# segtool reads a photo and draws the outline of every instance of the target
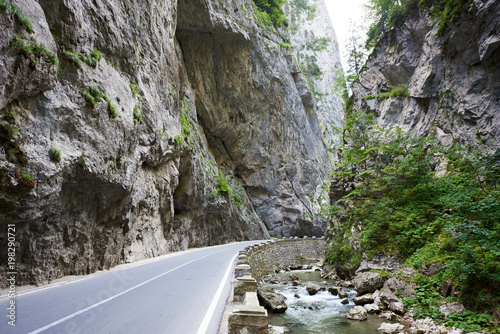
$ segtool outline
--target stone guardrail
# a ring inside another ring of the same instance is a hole
[[[277,239],[247,247],[239,253],[234,272],[233,301],[238,304],[233,307],[229,315],[229,334],[268,334],[268,327],[267,310],[259,304],[257,293],[257,280],[266,275],[285,269],[294,269],[309,268],[325,258],[326,244],[324,237],[318,238],[314,237],[310,238],[306,237],[302,238],[294,237],[290,238]]]

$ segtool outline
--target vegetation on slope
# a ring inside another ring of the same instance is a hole
[[[448,149],[444,148],[431,138],[414,138],[398,129],[381,129],[370,115],[361,110],[347,114],[343,134],[344,144],[340,149],[340,160],[335,173],[336,182],[354,185],[351,191],[333,206],[333,218],[327,232],[331,245],[327,253],[327,261],[349,276],[359,266],[362,252],[372,256],[380,252],[386,254],[397,254],[420,271],[421,264],[442,263],[444,268],[432,278],[433,289],[449,279],[457,291],[456,298],[470,309],[480,311],[491,311],[500,305],[500,195],[500,149],[491,154],[482,154],[473,148],[454,145]],[[421,314],[427,316],[433,315],[428,312]]]
[[[367,36],[366,46],[369,48],[373,46],[388,32],[393,28],[402,26],[410,11],[417,8],[428,11],[433,19],[439,20],[440,24],[437,33],[439,36],[443,33],[447,23],[455,21],[459,16],[460,11],[462,7],[470,2],[470,0],[400,0],[396,1],[392,0],[370,0],[370,4],[367,6],[370,14],[374,22],[370,27]]]
[[[254,4],[259,16],[259,20],[267,24],[273,25],[276,27],[288,26],[288,20],[282,8],[283,3],[284,4],[285,0],[253,0]]]

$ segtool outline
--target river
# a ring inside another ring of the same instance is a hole
[[[376,334],[378,328],[382,322],[388,322],[387,320],[369,315],[368,320],[361,322],[347,319],[346,314],[354,305],[352,299],[357,293],[353,290],[346,289],[349,295],[349,304],[343,305],[340,298],[331,294],[327,291],[322,291],[311,297],[304,286],[309,282],[318,284],[326,280],[321,279],[319,271],[304,270],[306,271],[295,271],[283,273],[277,275],[278,280],[283,283],[275,284],[266,283],[265,285],[282,294],[287,298],[286,302],[288,306],[287,311],[283,314],[270,314],[269,323],[275,326],[286,326],[289,330],[289,334]],[[300,279],[302,285],[295,287],[291,286],[290,281],[286,282],[292,273]],[[333,281],[327,281],[330,286],[335,284]]]

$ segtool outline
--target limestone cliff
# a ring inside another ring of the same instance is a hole
[[[276,235],[321,235],[325,227],[312,200],[318,197],[330,163],[317,114],[304,100],[307,90],[293,58],[280,44],[289,41],[288,32],[259,26],[251,0],[231,1],[114,1],[12,0],[22,13],[18,15],[5,10],[0,15],[0,220],[2,224],[0,239],[5,244],[8,223],[16,224],[16,263],[20,284],[39,283],[64,275],[87,273],[116,265],[187,248]],[[0,251],[3,271],[7,256],[5,248]],[[31,29],[22,24],[24,17],[30,21]]]
[[[412,11],[402,27],[393,30],[379,42],[361,73],[358,81],[353,84],[354,106],[355,110],[364,109],[375,114],[380,125],[387,127],[399,127],[405,131],[411,131],[417,136],[426,136],[432,131],[436,133],[439,140],[448,146],[454,139],[460,144],[472,144],[487,149],[500,146],[500,36],[498,32],[500,27],[500,2],[492,0],[486,1],[476,0],[463,7],[459,19],[454,23],[448,22],[442,34],[438,36],[439,20],[432,20],[427,12],[417,9]],[[396,86],[406,88],[408,97],[398,96],[387,98],[377,98],[378,94],[389,92]]]

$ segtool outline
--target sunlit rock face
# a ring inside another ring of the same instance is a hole
[[[312,95],[292,55],[280,44],[291,41],[287,30],[263,28],[256,22],[252,1],[108,1],[17,0],[12,1],[33,24],[33,34],[22,27],[18,18],[7,13],[0,14],[0,222],[16,226],[16,261],[20,284],[42,283],[67,274],[82,274],[182,249],[277,235],[322,235],[325,223],[319,217],[319,198],[324,191],[323,182],[331,165],[321,130],[321,120],[328,121],[303,96]],[[39,59],[21,48],[9,46],[17,34],[48,51]],[[3,271],[7,271],[5,248],[0,251]],[[51,63],[49,54],[58,54],[60,65]],[[59,158],[48,156],[51,148],[59,150]],[[7,228],[1,228],[2,245],[7,238]]]

